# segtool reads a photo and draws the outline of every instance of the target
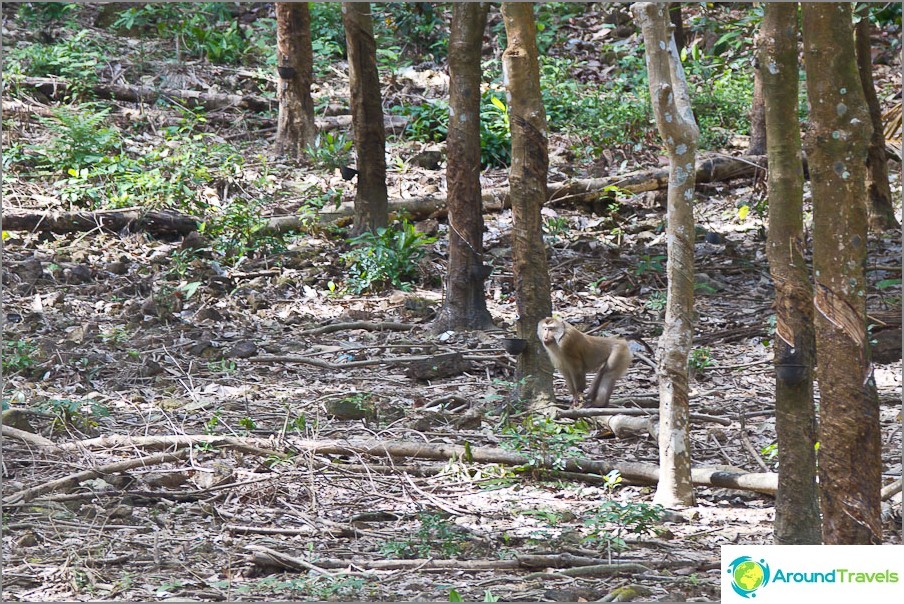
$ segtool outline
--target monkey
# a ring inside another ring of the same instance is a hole
[[[616,381],[625,374],[632,361],[632,355],[627,341],[620,338],[588,336],[562,319],[548,317],[539,322],[537,332],[540,339],[553,364],[564,376],[572,397],[572,403],[577,407],[583,406],[581,398],[586,385],[586,374],[595,370],[596,374],[587,397],[587,404],[591,407],[604,407],[608,405]]]

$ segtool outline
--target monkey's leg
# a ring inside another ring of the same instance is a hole
[[[599,400],[601,390],[608,383],[608,389],[610,396],[614,381],[611,377],[606,375],[608,372],[607,364],[603,364],[598,370],[595,376],[588,393],[586,406],[591,407],[604,407],[606,404],[597,404]],[[607,404],[609,396],[607,395],[604,400]]]

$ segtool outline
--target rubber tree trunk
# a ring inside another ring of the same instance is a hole
[[[691,456],[689,430],[688,359],[693,336],[694,272],[694,227],[693,206],[695,175],[695,155],[699,133],[691,108],[686,81],[674,41],[669,34],[669,21],[665,4],[635,3],[631,10],[643,34],[651,99],[658,129],[667,149],[670,160],[669,182],[667,198],[667,296],[665,326],[658,347],[658,369],[660,401],[660,428],[659,433],[660,477],[654,501],[666,507],[693,505],[695,500],[691,478]]]
[[[767,247],[770,270],[775,286],[776,332],[774,348],[776,415],[776,431],[778,439],[778,488],[775,508],[774,539],[777,544],[821,544],[821,527],[816,476],[816,419],[813,398],[813,372],[816,352],[813,322],[813,292],[804,255],[805,239],[803,228],[803,174],[798,106],[798,8],[796,3],[766,3],[759,36],[757,66],[763,85],[767,150],[769,159],[768,182],[769,217]]]
[[[823,541],[828,544],[868,544],[881,542],[880,508],[881,460],[879,409],[871,367],[866,325],[866,270],[868,205],[865,186],[868,141],[872,130],[855,57],[850,3],[802,3],[804,53],[808,96],[811,109],[810,126],[805,139],[812,189],[814,221],[813,242],[815,324],[817,347],[818,381],[821,397],[819,466]]]
[[[480,179],[480,113],[481,53],[489,3],[455,3],[453,7],[448,53],[450,80],[449,121],[447,140],[447,165],[446,172],[448,188],[449,260],[444,305],[433,327],[434,332],[453,329],[488,329],[494,325],[486,306],[484,283],[491,270],[483,263],[483,218]]]
[[[370,3],[345,2],[341,5],[346,36],[349,67],[350,91],[350,101],[357,159],[357,186],[352,234],[359,234],[386,226],[388,222],[388,196],[386,183],[385,138],[381,94],[376,59],[376,46],[373,31],[373,20]]]
[[[881,108],[878,100],[872,75],[870,35],[870,22],[868,18],[869,5],[863,4],[860,13],[860,20],[855,27],[855,44],[858,70],[868,108],[873,131],[869,142],[868,155],[867,188],[869,200],[869,227],[875,231],[883,231],[900,226],[894,213],[888,175],[887,159]]]
[[[518,315],[516,325],[518,337],[527,341],[526,349],[518,358],[516,377],[519,384],[517,396],[533,411],[547,411],[554,401],[551,364],[536,334],[538,322],[552,313],[548,262],[542,233],[541,208],[546,199],[548,160],[547,122],[540,92],[538,55],[532,3],[503,3],[502,12],[507,38],[507,45],[502,58],[504,80],[506,84],[512,143],[512,162],[510,172],[510,195],[513,217],[512,242],[513,268]]]
[[[315,124],[314,107],[311,91],[313,80],[313,58],[310,15],[308,3],[281,3],[276,3],[277,31],[277,68],[279,79],[279,107],[276,142],[276,152],[301,160],[305,158],[305,149],[314,142],[317,131]]]
[[[761,69],[755,67],[754,76],[754,84],[750,115],[750,133],[747,154],[752,155],[761,155],[766,153],[767,143],[767,131],[765,119],[764,94]],[[798,113],[795,107],[795,115]]]

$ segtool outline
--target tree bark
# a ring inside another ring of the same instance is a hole
[[[866,164],[871,125],[855,58],[850,3],[802,3],[805,67],[812,122],[805,138],[813,190],[815,299],[818,378],[821,397],[819,468],[823,518],[823,541],[828,544],[868,544],[881,542],[880,507],[881,469],[882,465],[878,400],[871,368],[866,326],[866,281],[867,229]]]
[[[305,148],[314,142],[316,134],[314,107],[311,91],[313,80],[313,56],[311,32],[311,21],[308,3],[277,2],[276,7],[277,29],[277,54],[279,82],[278,87],[279,109],[276,140],[276,153],[285,154],[299,160],[304,158]]]
[[[677,49],[679,53],[686,47],[686,38],[684,29],[681,3],[677,2],[671,2],[669,5],[669,19],[673,26],[673,33]]]
[[[347,44],[350,86],[350,102],[353,119],[358,176],[355,203],[355,214],[352,234],[359,234],[386,226],[388,222],[385,152],[385,133],[379,80],[376,59],[376,45],[373,32],[373,21],[370,3],[344,2],[342,8]]]
[[[483,234],[484,228],[480,181],[480,112],[481,52],[489,5],[485,3],[455,3],[453,9],[448,55],[450,78],[449,121],[447,140],[447,166],[446,171],[448,187],[449,258],[444,305],[434,325],[435,332],[453,329],[486,329],[493,326],[492,318],[486,306],[484,283],[491,270],[483,263]]]
[[[665,5],[650,3],[634,3],[632,12],[643,33],[651,98],[659,132],[668,150],[670,162],[667,215],[667,299],[665,325],[658,347],[659,364],[660,426],[659,441],[661,474],[654,501],[667,507],[694,504],[689,434],[688,359],[693,337],[694,269],[694,221],[692,203],[694,192],[695,156],[699,131],[693,116],[685,78],[673,39],[668,35],[669,23]]]
[[[761,155],[766,153],[767,137],[767,130],[765,120],[764,91],[763,88],[763,74],[758,64],[754,65],[754,83],[753,94],[750,113],[750,124],[749,139],[747,153],[751,155]],[[759,35],[757,44],[762,44]],[[795,106],[794,116],[797,111]]]
[[[867,163],[867,189],[869,201],[869,228],[875,231],[882,231],[899,227],[892,203],[892,197],[889,182],[882,114],[876,92],[872,74],[870,35],[870,22],[868,16],[868,5],[863,3],[859,21],[855,28],[855,40],[857,65],[873,130],[869,143]]]
[[[771,167],[768,173],[769,216],[767,254],[775,287],[776,335],[774,342],[774,361],[776,373],[776,429],[778,440],[779,477],[774,526],[774,539],[777,544],[821,544],[821,529],[816,478],[816,420],[813,399],[813,375],[815,356],[812,291],[803,251],[806,245],[803,230],[803,176],[798,105],[797,3],[767,3],[760,31],[758,50],[758,72],[762,77],[767,145]]]
[[[542,232],[541,207],[547,198],[548,146],[546,117],[540,90],[538,54],[532,3],[503,3],[502,12],[508,43],[503,55],[503,75],[507,90],[512,142],[512,160],[510,172],[510,190],[513,218],[512,251],[516,301],[518,314],[516,324],[518,337],[527,341],[526,349],[518,358],[516,374],[518,399],[526,402],[532,411],[547,411],[554,401],[551,363],[536,334],[538,322],[552,313],[548,261]]]

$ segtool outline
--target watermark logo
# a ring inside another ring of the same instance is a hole
[[[756,598],[756,591],[767,585],[770,580],[770,567],[764,560],[757,561],[749,556],[739,556],[729,564],[726,572],[731,576],[731,586],[737,594],[745,598]]]

